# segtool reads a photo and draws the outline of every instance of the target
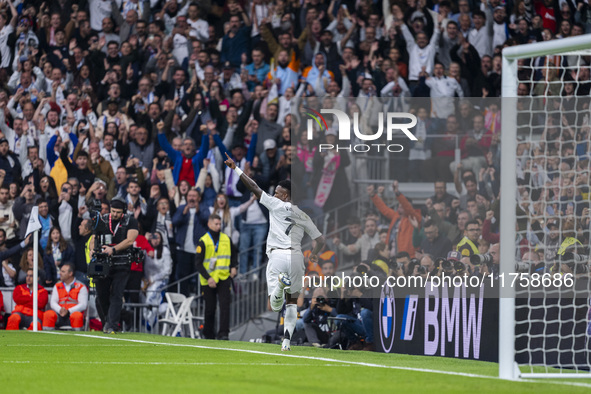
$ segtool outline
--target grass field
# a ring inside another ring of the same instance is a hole
[[[134,334],[107,335],[91,333],[53,333],[11,332],[1,331],[0,336],[0,356],[3,364],[0,368],[0,393],[61,393],[72,390],[88,393],[174,393],[182,392],[243,393],[321,393],[424,392],[477,393],[522,392],[548,393],[552,392],[587,393],[591,392],[591,380],[509,382],[496,379],[498,364],[455,359],[319,349],[308,347],[293,347],[291,353],[282,353],[277,345],[259,344],[244,342],[224,342]]]

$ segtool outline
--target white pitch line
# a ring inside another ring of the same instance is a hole
[[[283,353],[273,353],[253,350],[215,347],[200,345],[184,344],[166,343],[109,336],[102,336],[74,333],[65,333],[50,331],[41,331],[41,333],[56,335],[66,335],[108,340],[121,341],[154,345],[159,345],[177,347],[185,347],[212,350],[221,350],[280,357],[286,357],[319,361],[377,368],[381,368],[417,372],[439,374],[472,378],[500,380],[500,377],[459,372],[436,370],[431,369],[395,366],[361,362],[341,360],[322,357],[307,356]],[[571,382],[550,381],[546,380],[542,381],[521,379],[513,382],[542,383],[540,384],[548,383],[553,384],[591,388],[591,384]]]
[[[8,344],[4,345],[0,345],[0,347],[57,347],[112,347],[120,347],[124,345],[108,344],[102,344],[98,345],[84,344],[77,345],[73,344],[62,344],[64,345],[56,344]],[[124,346],[138,347],[142,347],[145,345],[139,344],[135,345],[126,345]]]
[[[199,362],[113,362],[91,361],[53,361],[31,360],[3,360],[2,363],[7,364],[59,364],[84,365],[88,364],[97,365],[153,365],[157,366],[176,365],[200,366],[215,365],[249,366],[253,365],[250,363],[233,363]],[[319,366],[316,364],[301,364],[291,363],[287,364],[269,363],[259,363],[256,365],[271,366],[305,366],[309,367],[314,366]],[[343,367],[341,364],[324,364],[323,366],[334,366]]]

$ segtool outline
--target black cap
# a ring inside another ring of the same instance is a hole
[[[112,200],[110,205],[112,209],[113,208],[118,209],[123,209],[123,211],[126,207],[126,204],[122,199],[116,198]]]
[[[8,143],[8,140],[5,138],[0,138],[0,144],[5,143],[9,144]]]

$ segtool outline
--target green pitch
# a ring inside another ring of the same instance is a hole
[[[4,393],[61,393],[74,390],[89,393],[177,393],[181,392],[242,393],[325,393],[426,392],[472,393],[527,392],[543,393],[550,392],[589,393],[591,388],[590,380],[520,382],[509,382],[496,379],[498,364],[445,358],[330,350],[307,347],[293,347],[291,353],[282,353],[277,345],[236,342],[222,342],[137,334],[106,335],[91,333],[42,333],[1,331],[0,336],[0,391]]]

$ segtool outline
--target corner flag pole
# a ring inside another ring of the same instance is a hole
[[[34,247],[34,256],[33,279],[33,331],[36,332],[38,331],[38,267],[39,262],[38,259],[39,255],[38,251],[39,235],[39,230],[43,227],[39,221],[38,208],[36,205],[31,211],[25,237],[25,240],[32,232],[34,239],[33,243]]]
[[[33,331],[36,332],[38,331],[38,256],[39,256],[38,252],[39,230],[35,230],[33,235],[34,239],[34,265],[33,272],[34,270],[33,277],[33,315],[34,313],[33,322]]]

